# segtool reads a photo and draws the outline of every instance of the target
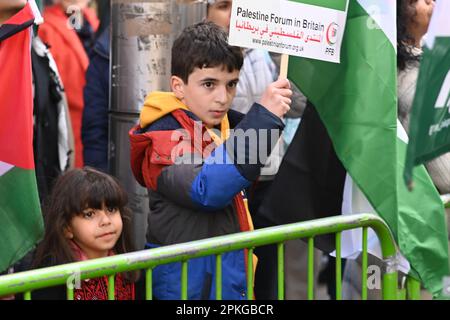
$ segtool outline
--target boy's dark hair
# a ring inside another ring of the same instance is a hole
[[[175,41],[172,50],[172,63],[171,71],[172,75],[177,76],[187,83],[189,76],[195,68],[211,68],[221,66],[226,67],[229,72],[236,70],[240,70],[243,64],[243,55],[240,47],[229,46],[227,33],[223,29],[211,22],[201,22],[185,28],[182,33]]]
[[[123,223],[122,233],[113,249],[116,254],[126,253],[133,250],[130,237],[131,213],[127,206],[127,194],[113,177],[89,167],[81,169],[73,169],[68,171],[57,179],[50,195],[44,207],[44,219],[45,233],[44,238],[38,246],[34,257],[33,268],[43,267],[74,262],[76,261],[69,244],[63,232],[74,216],[79,215],[87,208],[97,209],[101,209],[104,203],[105,207],[117,208],[120,212]]]

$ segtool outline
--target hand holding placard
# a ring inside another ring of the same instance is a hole
[[[290,110],[292,91],[290,88],[290,82],[285,78],[281,78],[279,79],[268,86],[265,91],[261,99],[260,104],[268,110],[277,116],[281,118]]]

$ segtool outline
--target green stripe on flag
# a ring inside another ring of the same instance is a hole
[[[347,0],[331,0],[333,1],[327,0],[290,0],[290,1],[312,5],[318,6],[322,7],[341,11],[345,11],[346,9],[347,4]]]
[[[43,236],[43,222],[36,185],[35,170],[26,170],[18,168],[14,168],[0,176],[0,233],[2,236],[2,241],[0,241],[0,272],[5,270],[28,253]]]
[[[443,277],[449,275],[448,238],[447,223],[444,206],[440,196],[435,187],[427,171],[424,166],[420,166],[414,169],[414,175],[415,187],[413,191],[409,191],[403,179],[403,175],[406,157],[407,144],[398,139],[397,143],[398,155],[397,185],[398,187],[398,244],[403,254],[409,261],[414,271],[418,273],[420,279],[425,285],[427,289],[436,294],[441,292],[443,284]]]
[[[436,190],[423,167],[417,174],[417,182],[421,184],[420,193],[408,193],[404,185],[402,176],[406,150],[406,145],[397,138],[397,78],[396,51],[389,39],[381,28],[368,28],[367,22],[369,15],[357,1],[350,1],[348,17],[341,54],[341,64],[336,64],[291,56],[289,68],[289,76],[315,106],[332,140],[336,153],[346,169],[380,216],[386,221],[396,238],[402,253],[408,260],[414,270],[418,273],[426,288],[437,295],[442,288],[442,278],[448,274],[448,263],[447,240],[443,207]],[[380,1],[381,5],[386,5],[387,1]]]

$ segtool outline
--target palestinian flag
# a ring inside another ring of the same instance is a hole
[[[28,3],[22,10],[5,22],[0,28],[0,171],[0,271],[3,271],[20,259],[40,240],[43,234],[43,224],[38,195],[34,168],[33,149],[33,109],[31,55],[31,26],[34,20],[34,15],[31,7]]]
[[[408,261],[413,272],[430,292],[437,294],[441,293],[443,277],[449,274],[446,220],[442,202],[424,167],[418,168],[415,172],[416,189],[410,193],[403,182],[402,176],[407,146],[405,132],[397,120],[396,13],[396,2],[389,0],[377,1],[376,11],[371,0],[351,0],[350,4],[341,55],[341,64],[335,64],[314,60],[291,57],[289,68],[289,78],[294,81],[315,107],[308,106],[299,129],[287,152],[271,190],[262,206],[261,214],[273,223],[282,224],[341,214],[348,210],[352,213],[368,213],[366,208],[371,208],[386,221],[395,237],[401,253]],[[317,243],[318,247],[330,253],[334,249],[334,238],[328,237]]]

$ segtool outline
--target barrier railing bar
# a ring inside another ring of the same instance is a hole
[[[115,274],[113,274],[108,276],[108,300],[115,300]]]
[[[153,283],[153,272],[152,268],[148,268],[146,271],[146,286],[145,284],[146,292],[146,300],[152,300],[153,298],[152,281]]]
[[[74,289],[72,286],[72,288],[68,286],[67,287],[67,300],[74,300]]]
[[[277,248],[277,254],[278,264],[277,262],[278,268],[277,272],[278,274],[278,300],[284,300],[285,298],[285,289],[284,284],[285,280],[284,259],[284,243],[278,243]]]
[[[0,296],[28,291],[65,284],[69,275],[77,271],[81,280],[102,277],[122,272],[140,270],[154,267],[158,265],[219,254],[226,252],[267,245],[302,238],[308,238],[325,234],[330,234],[362,227],[371,227],[376,233],[380,240],[383,257],[388,258],[396,255],[396,247],[390,230],[381,218],[372,214],[363,214],[359,215],[340,216],[268,228],[207,239],[114,256],[29,271],[0,277]]]
[[[216,300],[222,300],[222,255],[218,254],[217,256],[216,254]]]
[[[308,240],[308,295],[308,300],[314,300],[314,239],[315,238],[311,237]]]
[[[184,260],[186,261],[182,261],[181,280],[181,300],[187,300],[188,298],[188,261]]]
[[[248,252],[247,257],[247,300],[254,300],[253,283],[253,252],[254,252],[253,248],[249,248],[247,252]]]
[[[339,233],[336,233],[336,281],[336,300],[342,300],[342,271],[341,242],[341,232],[337,232]]]
[[[368,276],[368,230],[367,228],[363,228],[362,233],[362,273],[361,271],[362,280],[361,278],[362,284],[362,299],[363,301],[367,300],[368,296],[367,279],[368,279],[367,274]]]

